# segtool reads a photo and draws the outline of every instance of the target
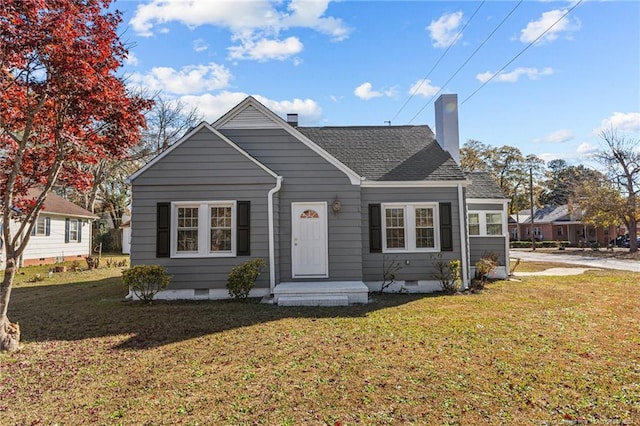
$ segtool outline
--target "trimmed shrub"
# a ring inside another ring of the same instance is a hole
[[[131,268],[124,270],[122,274],[122,280],[125,286],[129,289],[141,300],[145,303],[151,303],[157,293],[167,287],[172,277],[173,276],[167,274],[166,270],[162,266],[156,265],[138,265]]]
[[[440,284],[443,291],[448,294],[454,294],[459,290],[461,282],[460,278],[461,264],[460,260],[451,260],[448,262],[439,260],[435,262],[436,272],[433,276],[440,281]]]
[[[229,275],[226,287],[227,287],[230,296],[237,300],[245,301],[246,300],[254,286],[257,279],[266,265],[265,259],[257,258],[248,261],[242,264],[237,265],[233,267]]]

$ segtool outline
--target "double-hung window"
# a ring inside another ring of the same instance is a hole
[[[38,216],[37,220],[32,232],[32,235],[39,236],[50,236],[50,218],[43,216]]]
[[[236,201],[211,201],[207,202],[173,202],[172,226],[175,231],[171,233],[172,237],[172,257],[227,257],[236,255],[236,234],[235,230],[236,206]]]
[[[470,211],[468,214],[468,231],[470,236],[503,236],[503,214],[500,212],[492,212]]]
[[[78,242],[79,238],[79,231],[80,233],[79,226],[79,221],[75,220],[71,220],[69,223],[69,242]]]
[[[402,204],[382,204],[383,216],[383,252],[414,252],[437,251],[439,246],[439,238],[437,218],[437,204],[433,203],[421,204],[414,203]]]

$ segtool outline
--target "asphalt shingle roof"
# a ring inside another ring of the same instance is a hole
[[[467,178],[471,181],[467,189],[466,194],[468,198],[487,199],[506,199],[506,196],[500,187],[493,178],[489,172],[472,172],[467,174]]]
[[[359,126],[337,127],[300,127],[296,129],[358,174],[371,181],[465,180],[465,175],[447,152],[442,149],[435,139],[432,131],[427,125],[419,126]]]

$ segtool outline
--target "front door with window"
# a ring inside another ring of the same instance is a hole
[[[328,278],[327,210],[327,205],[325,201],[315,203],[292,203],[292,276],[300,278]]]

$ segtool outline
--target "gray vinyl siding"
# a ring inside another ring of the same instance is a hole
[[[283,282],[292,281],[291,248],[291,203],[296,202],[327,202],[328,228],[329,276],[326,281],[355,280],[362,280],[362,248],[361,237],[360,188],[351,184],[347,176],[337,168],[283,129],[222,129],[221,132],[231,140],[283,178],[282,188],[279,193],[279,280]],[[341,203],[341,211],[337,214],[332,213],[331,206],[336,197]]]
[[[505,237],[501,236],[470,236],[469,239],[470,261],[470,266],[473,267],[478,260],[488,253],[497,253],[499,257],[498,261],[500,266],[504,266],[505,264],[506,254]],[[480,204],[468,204],[467,211],[489,211],[502,212],[504,208],[503,204],[487,203]]]
[[[468,206],[467,210],[470,211],[503,211],[503,205],[501,204],[468,204]]]
[[[268,215],[267,195],[269,190],[275,186],[275,178],[245,156],[210,132],[204,129],[162,158],[133,181],[132,190],[132,216],[131,265],[156,264],[164,266],[173,277],[168,289],[224,289],[231,268],[252,258],[262,257],[268,264],[256,283],[256,288],[269,288]],[[199,201],[213,201],[217,200],[251,201],[250,232],[250,246],[251,256],[243,256],[220,258],[210,257],[196,258],[156,258],[156,206],[160,202]]]
[[[498,254],[498,262],[499,266],[505,266],[505,252],[506,248],[505,243],[505,237],[501,236],[493,236],[489,237],[481,236],[469,237],[470,247],[470,260],[472,268],[478,260],[489,253],[494,253]]]
[[[457,188],[362,188],[361,218],[362,224],[362,237],[363,277],[364,281],[383,281],[383,258],[398,260],[403,267],[396,273],[396,280],[433,280],[435,271],[434,262],[441,259],[446,261],[456,259],[461,259],[461,246],[458,197]],[[453,252],[388,253],[370,253],[369,244],[369,229],[368,204],[375,204],[394,203],[396,202],[416,203],[421,202],[450,202],[452,207]]]

